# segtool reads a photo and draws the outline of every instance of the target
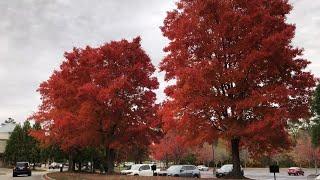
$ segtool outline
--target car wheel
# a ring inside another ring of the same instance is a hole
[[[30,173],[29,171],[28,176],[31,176],[31,172]]]
[[[140,176],[138,174],[134,174],[134,176]]]
[[[179,175],[175,174],[174,177],[179,177]]]
[[[14,173],[13,172],[13,177],[17,177],[18,176]]]
[[[199,175],[198,174],[194,174],[193,177],[195,178],[199,178]]]

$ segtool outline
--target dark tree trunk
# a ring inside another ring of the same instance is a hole
[[[71,153],[69,153],[69,165],[68,170],[69,172],[73,172],[74,171],[74,167],[73,154]]]
[[[243,177],[241,170],[240,162],[239,149],[240,138],[234,138],[232,139],[231,140],[232,159],[233,165],[232,176],[234,176],[235,178],[239,178]]]
[[[81,172],[81,168],[83,167],[81,167],[82,165],[81,161],[80,163],[79,161],[78,166],[79,164],[78,171]]]
[[[114,173],[114,168],[115,154],[115,150],[113,149],[107,149],[107,173],[110,174]]]

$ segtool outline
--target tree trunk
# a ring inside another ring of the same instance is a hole
[[[217,164],[215,162],[215,141],[213,141],[212,146],[212,160],[213,164]],[[214,176],[216,172],[216,168],[214,166],[213,171]],[[209,168],[209,163],[208,166]]]
[[[318,174],[317,161],[315,156],[314,164],[315,166],[315,173]]]
[[[82,164],[80,160],[78,164],[79,165],[78,170],[80,173],[81,171],[82,166],[81,168]]]
[[[74,166],[73,155],[70,151],[69,156],[69,165],[68,170],[69,172],[73,172],[74,170]]]
[[[108,148],[107,153],[107,173],[110,174],[114,173],[114,168],[115,154],[115,150],[113,149]]]
[[[231,139],[231,145],[232,155],[233,169],[231,174],[236,178],[242,178],[243,176],[241,172],[240,159],[239,152],[239,148],[240,138],[235,138]]]
[[[93,156],[91,156],[90,170],[91,173],[94,173],[93,168]]]

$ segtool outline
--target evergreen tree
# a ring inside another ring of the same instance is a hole
[[[312,111],[315,116],[315,120],[314,118],[313,122],[314,123],[311,129],[312,143],[315,147],[318,147],[320,143],[319,144],[320,138],[320,84],[318,84],[314,93],[312,101]]]
[[[22,128],[20,124],[17,124],[17,125],[13,131],[8,141],[7,140],[7,145],[5,149],[5,159],[7,163],[14,164],[19,161],[27,161],[34,164],[38,162],[41,162],[41,149],[38,141],[33,137],[29,134],[31,129],[36,129],[37,130],[41,129],[41,128],[40,124],[35,124],[32,128],[29,121],[25,121]]]
[[[21,154],[22,149],[21,144],[22,146],[22,137],[23,132],[22,128],[20,124],[18,124],[14,129],[7,143],[4,154],[6,162],[12,164],[20,160],[21,158],[22,152]]]

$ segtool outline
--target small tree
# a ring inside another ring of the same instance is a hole
[[[190,148],[187,147],[183,138],[175,133],[174,131],[170,131],[166,133],[166,135],[160,141],[158,144],[151,145],[152,154],[153,156],[156,160],[160,160],[165,162],[166,166],[168,166],[168,163],[172,161],[176,164],[180,164],[181,160],[188,154]]]
[[[21,160],[22,156],[23,152],[22,154],[23,148],[22,149],[23,142],[23,138],[22,140],[23,135],[23,131],[21,125],[19,124],[17,124],[10,136],[10,138],[8,139],[4,154],[6,162],[10,164],[14,164],[18,161]]]
[[[314,146],[318,147],[320,143],[320,84],[318,84],[313,95],[312,104],[312,111],[315,117],[314,117],[313,121],[313,125],[311,129],[312,142]]]
[[[18,161],[27,161],[35,164],[36,163],[41,161],[41,156],[40,149],[38,141],[29,134],[31,130],[32,129],[39,129],[40,127],[36,124],[31,128],[30,122],[26,120],[21,128],[21,124],[17,124],[10,136],[5,150],[5,157],[6,161],[12,164],[14,164]]]
[[[318,148],[320,144],[320,84],[318,84],[313,95],[312,104],[312,112],[313,112],[315,117],[314,118],[312,122],[313,123],[311,129],[311,138],[312,144],[314,148]],[[316,172],[317,174],[317,159],[315,158],[314,160],[315,164]],[[314,152],[314,157],[317,157],[315,153]]]
[[[195,150],[198,164],[199,163],[201,163],[205,165],[209,166],[210,162],[214,161],[213,160],[213,149],[212,145],[211,145],[208,143],[204,143],[202,146],[198,147],[195,148]]]

